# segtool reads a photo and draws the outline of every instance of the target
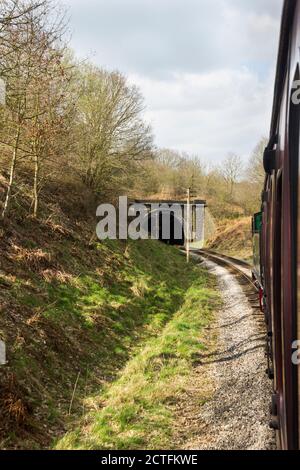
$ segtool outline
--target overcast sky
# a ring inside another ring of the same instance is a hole
[[[117,69],[126,74],[131,82],[139,86],[145,98],[147,120],[152,125],[157,146],[171,148],[199,155],[204,161],[219,162],[232,150],[247,159],[261,136],[268,134],[273,92],[282,0],[62,0],[69,10],[72,34],[71,45],[79,57],[89,57],[94,63],[109,69]]]

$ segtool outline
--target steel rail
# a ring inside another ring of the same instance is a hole
[[[248,263],[244,261],[236,259],[235,258],[208,250],[203,249],[201,250],[193,250],[193,253],[202,257],[203,258],[210,259],[218,264],[222,264],[231,268],[232,269],[244,278],[245,278],[247,282],[257,290],[258,290],[257,282],[253,280],[251,275],[246,274],[244,270],[241,269],[241,267],[248,269],[251,273],[252,266]]]

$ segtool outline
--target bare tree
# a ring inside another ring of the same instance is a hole
[[[263,166],[263,157],[264,151],[268,143],[268,139],[264,136],[259,142],[255,148],[250,158],[247,171],[247,176],[251,181],[251,182],[262,186],[264,182],[265,176],[265,172]]]
[[[72,79],[72,66],[64,62],[65,47],[61,40],[64,30],[64,25],[58,16],[58,21],[50,26],[42,23],[36,31],[37,39],[40,45],[43,44],[43,48],[36,64],[37,72],[32,82],[33,90],[32,95],[34,113],[28,123],[27,128],[34,168],[33,193],[33,215],[37,217],[39,194],[43,184],[42,170],[46,171],[45,177],[49,176],[50,165],[58,161],[61,165],[61,160],[66,157],[67,149],[66,142],[70,142],[67,136],[71,128],[70,120],[74,115],[74,102],[70,86]]]
[[[41,0],[40,2],[15,0],[0,0],[0,9],[1,13],[0,22],[0,31],[3,31],[7,25],[16,24],[20,24],[20,20],[25,21],[24,19],[25,15],[33,11],[37,8],[41,6],[45,3],[45,0]]]
[[[0,71],[6,82],[7,91],[5,117],[5,123],[0,133],[0,142],[4,153],[8,154],[11,150],[9,176],[9,180],[2,212],[2,219],[6,215],[12,194],[17,164],[25,161],[29,164],[33,159],[34,163],[33,213],[37,215],[38,199],[38,184],[41,156],[49,145],[46,137],[49,136],[50,124],[62,127],[62,105],[63,89],[57,87],[57,80],[63,81],[65,72],[61,64],[62,58],[62,50],[58,46],[64,30],[63,17],[58,15],[54,22],[49,21],[50,13],[53,17],[53,3],[49,1],[22,1],[14,3],[13,22],[6,22],[0,35],[0,54],[2,59],[0,63]],[[54,120],[55,103],[59,111]]]
[[[222,166],[221,172],[226,183],[229,189],[229,194],[231,199],[232,199],[234,191],[235,186],[238,180],[242,173],[243,167],[242,161],[240,157],[233,153],[230,153],[227,157],[223,163]]]
[[[179,168],[180,164],[184,161],[183,157],[180,152],[175,151],[170,149],[164,148],[165,149],[160,149],[155,152],[155,161],[159,164],[163,166],[167,167],[171,169],[172,168],[175,170]]]
[[[80,68],[80,82],[81,94],[78,107],[77,130],[77,151],[80,163],[80,170],[87,185],[91,187],[98,193],[122,186],[127,179],[137,163],[148,157],[152,147],[152,136],[150,128],[144,124],[142,117],[143,105],[143,100],[137,88],[128,84],[124,76],[117,72],[110,73],[89,65]]]

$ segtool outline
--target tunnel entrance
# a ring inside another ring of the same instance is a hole
[[[153,213],[149,214],[148,219],[148,228],[149,234],[154,233],[158,233],[158,240],[164,243],[171,245],[184,246],[185,244],[184,224],[175,216],[173,212],[166,213],[166,211],[159,211],[159,213]],[[169,226],[167,230],[168,234],[164,233],[163,220],[164,216],[169,221]]]
[[[187,225],[186,221],[187,217],[187,203],[183,201],[176,201],[152,200],[144,201],[136,200],[135,203],[146,207],[146,213],[143,228],[149,233],[151,237],[169,245],[185,246],[187,241],[186,237]],[[189,238],[191,242],[204,240],[204,222],[206,201],[201,200],[197,200],[190,203],[190,233]]]

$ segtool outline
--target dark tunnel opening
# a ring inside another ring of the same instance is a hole
[[[184,226],[183,221],[181,221],[176,217],[172,211],[159,211],[159,215],[156,211],[148,216],[148,230],[149,234],[153,233],[157,233],[158,237],[158,240],[166,244],[180,246],[184,246],[185,244]],[[165,227],[168,223],[168,228],[167,233],[163,234],[165,228],[163,224],[163,219],[165,216]],[[157,227],[157,221],[158,223],[158,230]]]

